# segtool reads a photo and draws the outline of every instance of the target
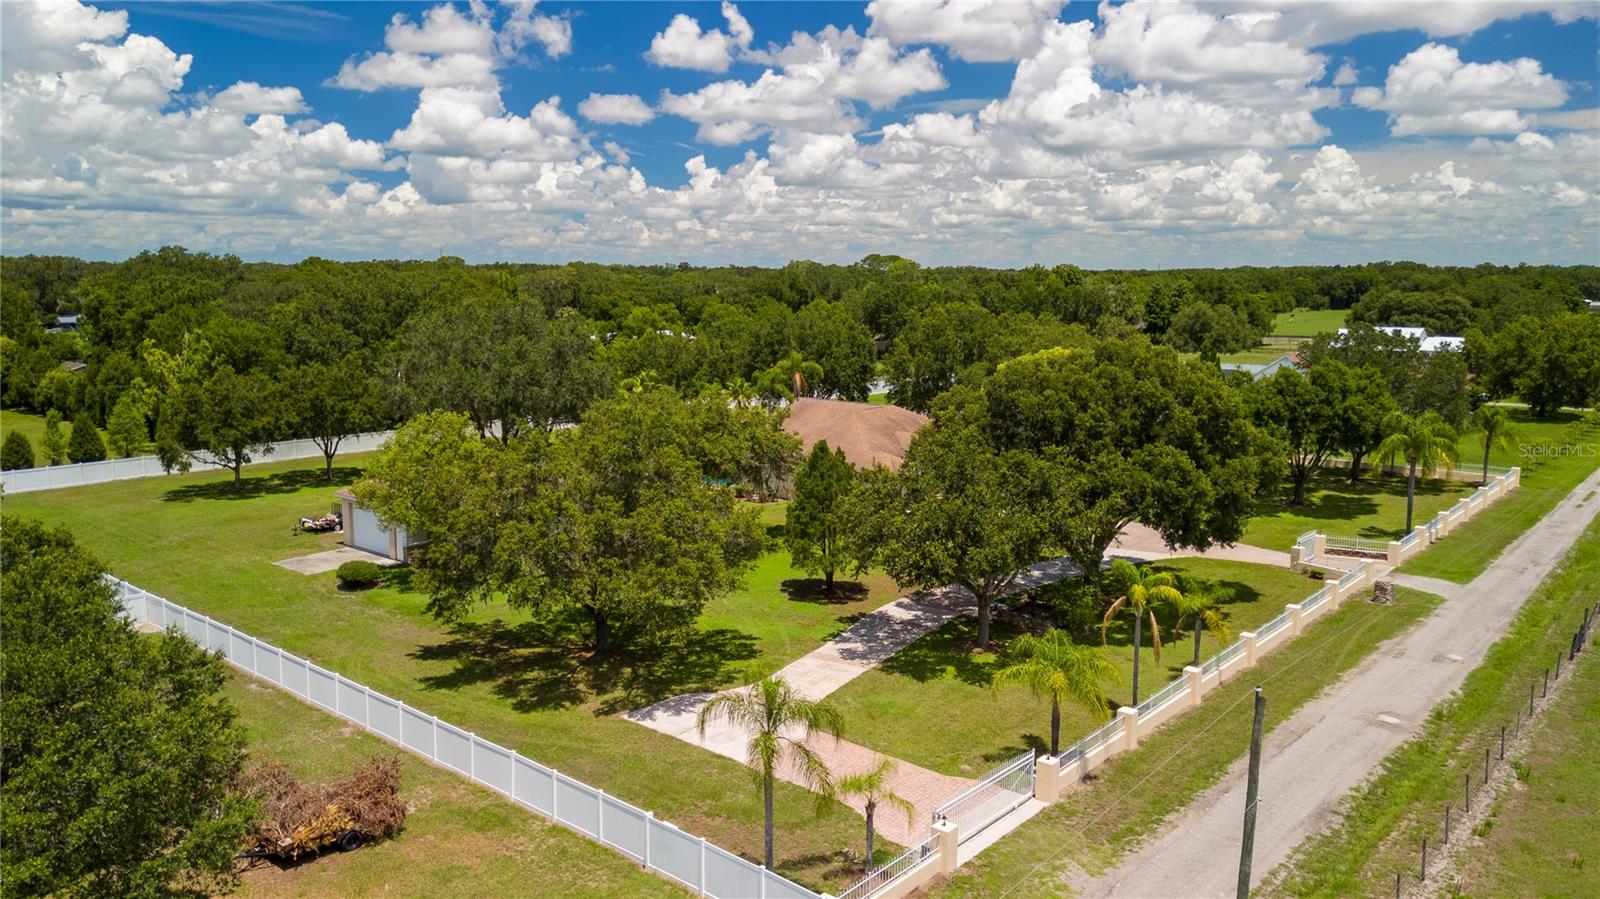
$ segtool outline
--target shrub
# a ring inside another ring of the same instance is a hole
[[[6,436],[0,448],[0,469],[8,470],[32,468],[35,464],[34,451],[30,441],[19,431],[14,431]]]
[[[373,586],[378,583],[381,577],[381,567],[372,562],[363,560],[353,560],[341,564],[335,573],[342,588],[357,589]]]
[[[68,444],[68,457],[72,463],[96,462],[106,460],[106,447],[92,419],[87,412],[80,412],[74,419]]]

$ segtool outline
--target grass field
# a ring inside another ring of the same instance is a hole
[[[1472,859],[1459,872],[1460,895],[1470,897],[1522,895],[1589,897],[1600,895],[1600,860],[1594,843],[1595,797],[1600,795],[1600,655],[1592,648],[1578,660],[1572,681],[1545,713],[1525,761],[1528,773],[1512,794],[1502,797]]]
[[[242,494],[230,490],[226,471],[146,479],[6,497],[6,512],[66,525],[120,577],[219,619],[592,784],[752,859],[761,857],[761,799],[744,766],[619,718],[617,713],[680,693],[728,686],[777,667],[815,646],[894,592],[884,578],[868,578],[868,589],[841,603],[820,602],[781,552],[764,556],[745,587],[708,608],[699,633],[682,645],[591,659],[577,633],[543,627],[504,605],[484,606],[454,627],[439,623],[425,613],[426,596],[408,586],[403,570],[382,587],[359,593],[339,592],[332,573],[306,577],[270,563],[334,546],[338,535],[295,534],[291,528],[300,516],[330,509],[335,488],[356,478],[359,459],[339,459],[334,484],[324,482],[317,460],[250,466]],[[823,888],[853,881],[861,819],[843,808],[818,820],[808,791],[780,783],[777,840],[780,872]],[[761,510],[769,524],[782,520],[781,506]]]
[[[1280,313],[1275,316],[1271,335],[1278,336],[1308,337],[1323,333],[1336,333],[1338,329],[1345,326],[1348,310],[1310,310],[1299,309],[1289,312]]]
[[[1393,606],[1353,600],[1311,626],[1290,644],[1266,656],[1248,676],[1235,678],[1209,695],[1199,708],[1159,728],[1136,750],[1113,759],[1086,782],[991,847],[929,893],[931,897],[1070,896],[1070,881],[1082,871],[1101,873],[1169,815],[1181,810],[1195,795],[1220,780],[1230,764],[1247,751],[1252,713],[1247,701],[1258,683],[1269,693],[1266,727],[1274,728],[1369,655],[1380,642],[1406,631],[1435,608],[1439,598],[1399,587]]]
[[[1224,354],[1218,357],[1220,362],[1260,364],[1269,363],[1291,352],[1293,348],[1281,346],[1260,346],[1236,353]]]
[[[1005,664],[998,653],[1019,630],[1003,616],[995,625],[991,652],[974,652],[976,620],[964,615],[912,644],[874,670],[866,672],[830,697],[851,723],[852,738],[879,751],[946,774],[974,777],[1030,747],[1043,752],[1049,749],[1049,706],[1021,687],[1009,687],[997,694],[989,686],[994,671]],[[1185,559],[1159,563],[1156,568],[1214,580],[1233,594],[1223,607],[1233,633],[1256,627],[1316,590],[1315,582],[1282,569],[1248,563],[1200,559]],[[1171,634],[1171,615],[1162,616],[1164,649],[1161,664],[1156,663],[1146,624],[1141,660],[1141,695],[1148,696],[1176,677],[1193,658],[1192,630]],[[1130,619],[1126,616],[1108,632],[1108,644],[1103,650],[1123,672],[1121,685],[1107,685],[1108,696],[1119,706],[1131,700],[1132,638]],[[1103,722],[1077,706],[1063,707],[1061,745],[1069,745]],[[1203,637],[1202,659],[1221,648],[1213,638]],[[1098,630],[1077,636],[1080,641],[1099,644]]]
[[[1329,468],[1315,473],[1307,486],[1305,505],[1290,505],[1291,487],[1286,483],[1279,496],[1265,504],[1251,520],[1241,542],[1276,550],[1285,550],[1305,531],[1315,529],[1338,536],[1388,540],[1405,536],[1406,478],[1366,471],[1356,483],[1350,484],[1347,472]],[[1474,490],[1476,486],[1458,481],[1419,479],[1415,499],[1414,524],[1420,525]]]
[[[1585,609],[1600,600],[1600,526],[1598,522],[1576,543],[1560,569],[1547,578],[1514,619],[1506,634],[1491,647],[1483,663],[1468,675],[1461,689],[1432,712],[1420,735],[1391,753],[1373,778],[1342,800],[1340,824],[1306,843],[1269,880],[1268,893],[1299,897],[1385,894],[1391,889],[1396,871],[1413,871],[1422,837],[1440,838],[1442,808],[1461,799],[1462,771],[1480,770],[1484,746],[1498,742],[1499,726],[1512,723],[1527,703],[1528,689],[1567,647]],[[1591,822],[1600,769],[1591,767],[1582,782],[1583,806],[1570,812],[1588,815]],[[1566,838],[1567,846],[1592,845],[1592,827]],[[1490,895],[1584,895],[1522,888]],[[1561,858],[1560,853],[1551,851],[1543,861]]]
[[[1501,551],[1545,514],[1600,465],[1600,420],[1583,418],[1575,413],[1564,413],[1551,420],[1533,421],[1525,411],[1513,410],[1518,439],[1510,449],[1495,449],[1490,456],[1492,466],[1522,466],[1521,487],[1488,507],[1475,518],[1399,568],[1402,572],[1466,583],[1482,572]],[[1461,437],[1459,471],[1477,471],[1484,454],[1477,436],[1468,434]]]
[[[42,450],[42,444],[45,421],[44,416],[12,410],[0,410],[0,441],[14,431],[19,431],[28,439],[34,450],[37,467],[47,465]],[[61,428],[63,439],[70,440],[72,429],[71,423],[64,421]],[[108,435],[101,429],[102,441],[108,441]]]
[[[328,896],[556,895],[582,897],[682,896],[685,892],[598,844],[515,806],[487,790],[401,752],[401,796],[409,808],[405,828],[398,836],[346,852],[332,852],[292,866],[261,865],[244,873],[236,895],[248,897]],[[341,778],[368,756],[396,752],[392,746],[277,690],[234,672],[226,693],[238,710],[252,756],[282,759],[297,777],[314,782]]]

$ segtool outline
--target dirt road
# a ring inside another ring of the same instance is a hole
[[[1600,487],[1599,470],[1563,499],[1547,516],[1517,540],[1478,578],[1453,592],[1434,614],[1413,630],[1380,646],[1366,661],[1326,694],[1304,706],[1265,738],[1253,869],[1256,881],[1285,859],[1297,844],[1330,824],[1338,798],[1364,780],[1386,755],[1411,736],[1430,711],[1465,679],[1530,595],[1600,511],[1600,498],[1585,499]],[[1220,783],[1200,795],[1153,840],[1105,876],[1077,884],[1087,896],[1148,897],[1234,896],[1242,825],[1244,759],[1239,760]]]

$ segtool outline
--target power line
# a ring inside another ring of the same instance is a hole
[[[1248,699],[1253,699],[1253,692],[1247,692],[1240,696],[1197,732],[1169,756],[1077,830],[1071,837],[1081,836],[1152,778],[1181,756],[1195,742],[1224,720],[1230,712]],[[1337,631],[1326,640],[1310,648],[1275,672],[1262,680],[1259,684],[1265,684],[1286,673],[1318,651],[1331,644],[1350,631],[1369,622],[1365,620],[1358,620]],[[1061,846],[1038,862],[1000,895],[1000,899],[1012,894],[1064,851],[1069,842],[1064,840]]]

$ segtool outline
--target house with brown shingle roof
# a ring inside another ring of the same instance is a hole
[[[912,437],[928,420],[926,416],[897,406],[814,398],[801,398],[793,403],[783,425],[784,430],[800,438],[807,453],[818,440],[826,440],[831,448],[843,450],[847,459],[861,469],[879,463],[896,470],[903,460]]]

